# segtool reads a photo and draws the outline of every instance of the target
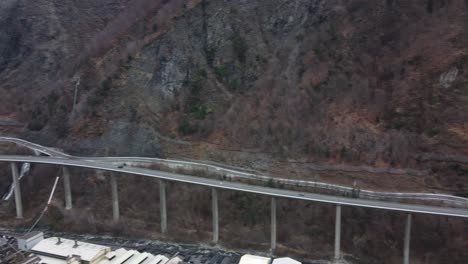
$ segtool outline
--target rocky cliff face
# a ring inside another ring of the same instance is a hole
[[[236,149],[255,149],[278,156],[360,163],[375,165],[415,166],[421,155],[427,152],[466,156],[466,96],[465,77],[466,3],[461,1],[303,1],[172,1],[168,3],[150,4],[143,1],[37,1],[33,3],[19,0],[2,2],[2,34],[0,38],[2,91],[2,114],[14,114],[28,125],[28,129],[43,135],[53,132],[66,142],[73,138],[83,139],[95,134],[109,134],[113,127],[118,130],[148,131],[147,138],[161,134],[167,137],[209,142]],[[75,117],[70,116],[73,91],[78,76],[80,80],[77,112]]]
[[[193,158],[219,159],[251,165],[252,156],[245,157],[244,153],[256,153],[262,168],[267,168],[272,160],[293,159],[305,162],[324,162],[385,167],[419,168],[435,172],[444,171],[443,187],[462,192],[465,179],[458,177],[466,172],[467,153],[466,100],[466,16],[467,6],[464,1],[422,1],[403,1],[173,1],[145,6],[145,1],[110,3],[88,7],[93,13],[82,17],[72,3],[41,6],[48,14],[47,30],[32,26],[34,40],[44,38],[45,44],[9,45],[28,51],[45,53],[50,63],[37,62],[39,55],[33,54],[27,57],[36,62],[38,70],[28,69],[38,78],[30,78],[25,69],[13,71],[15,76],[24,79],[24,83],[40,84],[34,91],[43,95],[41,99],[26,97],[18,113],[35,135],[53,140],[59,136],[65,146],[80,146],[79,152],[102,152],[139,155],[176,155],[182,152]],[[80,77],[78,104],[75,118],[70,113],[76,76]],[[76,13],[79,22],[74,22],[84,35],[76,34],[70,19]],[[31,63],[24,62],[18,67],[31,67]],[[237,154],[223,154],[226,150],[235,150]],[[11,66],[2,73],[12,73]],[[14,84],[25,85],[13,78]]]

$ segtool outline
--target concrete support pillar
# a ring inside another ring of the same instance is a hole
[[[337,205],[336,208],[335,228],[335,241],[334,256],[334,260],[336,261],[340,259],[341,259],[340,249],[341,237],[341,205]]]
[[[110,179],[111,183],[112,195],[113,216],[113,219],[115,223],[118,223],[119,221],[119,214],[120,216],[119,208],[118,191],[117,180],[114,174],[111,174]]]
[[[277,208],[276,203],[276,199],[277,198],[273,197],[271,199],[271,254],[273,255],[276,248],[276,230],[277,232],[276,225],[276,210]]]
[[[410,254],[410,242],[411,230],[412,216],[409,212],[407,215],[405,230],[404,245],[404,259],[403,263],[405,264],[409,264]]]
[[[11,169],[13,182],[14,188],[15,201],[17,216],[18,220],[23,218],[23,210],[21,193],[21,189],[19,179],[19,174],[18,167],[16,163],[11,163]]]
[[[165,182],[164,180],[160,180],[159,184],[160,196],[160,211],[161,229],[161,233],[166,233],[167,229],[167,216],[166,197],[166,187]]]
[[[219,239],[219,227],[218,208],[218,201],[217,190],[214,188],[212,188],[212,206],[213,226],[213,243],[218,243]]]
[[[64,188],[65,198],[65,209],[68,210],[72,209],[72,198],[70,180],[70,172],[68,168],[64,166],[63,169]]]

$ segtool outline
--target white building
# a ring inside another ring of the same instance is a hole
[[[56,237],[51,237],[41,241],[30,250],[39,260],[34,259],[28,260],[22,264],[124,264],[179,264],[183,261],[180,258],[176,257],[170,260],[166,257],[162,255],[154,255],[145,252],[141,253],[135,250],[127,250],[123,248],[112,251],[110,247],[93,244]]]
[[[44,239],[44,236],[42,232],[35,231],[26,234],[20,237],[17,237],[18,248],[21,250],[26,251],[28,251]]]
[[[32,257],[26,260],[21,264],[184,264],[183,260],[179,257],[168,258],[162,255],[155,255],[145,252],[142,253],[135,250],[129,250],[122,248],[112,251],[110,247],[93,244],[55,237],[43,239],[34,246],[30,251]],[[242,256],[238,264],[302,264],[290,258],[278,258],[274,260],[268,257],[257,256],[248,254]],[[42,234],[30,234],[22,239],[26,249],[29,241],[35,242]]]
[[[96,264],[105,258],[106,254],[111,251],[110,247],[93,244],[55,237],[51,237],[41,241],[30,250],[32,252],[42,259],[40,263],[55,264]]]

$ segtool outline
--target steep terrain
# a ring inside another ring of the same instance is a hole
[[[466,174],[467,152],[467,112],[466,63],[466,3],[462,1],[289,1],[155,1],[37,1],[33,3],[19,0],[2,3],[1,67],[2,93],[0,113],[26,125],[22,135],[46,143],[60,142],[64,147],[77,152],[169,156],[185,155],[192,158],[214,159],[266,169],[276,161],[286,159],[307,162],[424,169],[436,173],[440,171],[454,184],[442,183],[447,188],[455,189],[455,184],[465,184],[457,175]],[[78,90],[77,105],[73,113],[74,86]],[[252,163],[252,153],[258,163]]]
[[[437,191],[467,196],[468,182],[468,56],[468,2],[461,0],[266,0],[245,1],[211,0],[172,0],[168,1],[132,0],[35,0],[5,0],[0,3],[0,124],[2,133],[26,138],[45,145],[61,147],[70,153],[81,155],[133,155],[212,160],[262,170],[275,175],[353,184],[380,189],[414,191]],[[369,240],[362,239],[358,254],[376,256],[382,245],[369,249]],[[390,169],[400,169],[398,173],[382,173]],[[454,231],[462,224],[451,224]]]

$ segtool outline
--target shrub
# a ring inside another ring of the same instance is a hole
[[[104,101],[102,97],[98,95],[93,95],[95,96],[89,96],[87,101],[88,105],[92,108],[93,107],[95,107],[103,103],[103,101]]]
[[[56,132],[58,137],[61,138],[65,138],[68,133],[69,129],[69,128],[66,122],[58,122],[56,126],[54,128],[55,132]]]
[[[440,132],[440,129],[434,127],[429,129],[426,132],[429,137],[433,137],[437,136]]]
[[[242,38],[239,34],[235,34],[232,41],[232,45],[234,52],[241,63],[244,63],[246,60],[246,55],[248,48],[244,38]]]
[[[59,98],[59,97],[54,90],[47,98],[47,104],[50,115],[51,113],[52,115],[55,109],[55,106]]]
[[[42,129],[45,125],[43,121],[39,119],[34,119],[29,123],[28,124],[28,129],[32,131],[38,131],[42,130]]]
[[[214,68],[216,76],[219,80],[221,80],[227,78],[229,75],[229,71],[226,65],[221,65]]]
[[[234,79],[230,81],[229,84],[229,88],[232,90],[236,90],[240,87],[241,83],[239,79]]]
[[[208,111],[206,107],[202,106],[199,105],[192,108],[192,113],[196,119],[205,119],[205,118],[208,113]]]
[[[198,129],[197,130],[197,126],[191,124],[187,118],[184,118],[181,123],[179,127],[179,132],[183,134],[184,135],[190,135],[196,133]]]
[[[112,87],[112,85],[113,83],[111,78],[107,78],[104,82],[103,80],[102,87],[102,93],[105,94],[105,92],[109,91]]]
[[[215,58],[216,53],[216,49],[213,47],[208,47],[205,52],[206,54],[206,58],[208,65],[212,66]]]

